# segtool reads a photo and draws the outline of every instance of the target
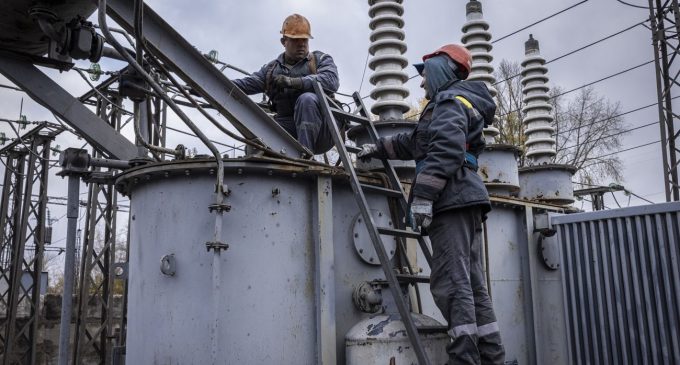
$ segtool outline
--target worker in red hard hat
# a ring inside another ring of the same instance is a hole
[[[284,48],[284,52],[248,77],[232,81],[248,95],[264,93],[269,97],[271,109],[276,113],[274,118],[285,130],[302,144],[316,154],[328,151],[333,145],[332,136],[321,115],[320,103],[314,91],[314,82],[319,81],[326,92],[333,93],[339,89],[339,81],[337,68],[331,56],[320,51],[309,52],[309,39],[313,39],[309,21],[302,15],[294,14],[287,17],[282,25],[280,41]]]
[[[414,223],[429,234],[432,246],[431,289],[435,302],[448,322],[448,332],[452,340],[447,349],[451,364],[503,364],[505,355],[496,318],[486,286],[481,261],[482,223],[491,207],[487,190],[477,171],[477,158],[484,148],[483,129],[493,122],[496,106],[485,84],[477,81],[465,81],[471,71],[471,55],[463,46],[450,44],[424,56],[423,63],[414,65],[423,78],[421,85],[429,102],[424,109],[414,131],[381,138],[378,144],[364,144],[357,156],[363,159],[374,157],[416,161],[416,176],[410,195],[410,207]]]

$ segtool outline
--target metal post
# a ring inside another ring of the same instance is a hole
[[[672,76],[671,71],[672,62],[678,57],[678,25],[677,12],[674,17],[666,17],[671,10],[678,10],[678,0],[669,0],[662,3],[661,0],[649,0],[649,6],[656,74],[658,105],[665,192],[667,201],[680,201],[680,188],[678,178],[678,152],[676,148],[676,134],[674,124],[676,116],[673,111],[672,102],[672,94],[673,86],[678,84],[677,79],[678,75]],[[666,27],[664,20],[671,23],[671,26]],[[671,40],[675,44],[670,44]]]
[[[68,219],[66,245],[64,273],[64,290],[62,300],[60,331],[58,365],[69,365],[69,353],[70,331],[71,317],[72,309],[74,278],[75,246],[79,203],[80,177],[76,175],[68,175],[68,182],[67,219]]]
[[[316,292],[317,342],[317,363],[321,365],[333,365],[337,362],[336,345],[335,300],[335,289],[333,232],[332,181],[330,177],[319,176],[317,180],[316,198],[313,205],[314,217],[314,231],[316,258]]]
[[[6,308],[7,321],[5,335],[4,352],[3,365],[9,365],[13,355],[14,338],[13,323],[12,323],[16,316],[16,302],[13,298],[13,294],[16,290],[16,286],[13,285],[14,279],[14,271],[15,259],[13,254],[21,224],[21,213],[24,170],[25,165],[24,154],[17,159],[15,185],[13,205],[11,217],[13,227],[11,239],[11,246],[9,247],[10,257],[9,261],[10,265],[6,272],[6,278],[8,282],[7,307]]]

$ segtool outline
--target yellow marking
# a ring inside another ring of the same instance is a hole
[[[468,100],[461,96],[455,96],[455,98],[462,102],[467,108],[472,109],[473,109],[473,107],[471,103]]]

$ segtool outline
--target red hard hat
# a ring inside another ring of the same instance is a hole
[[[464,69],[468,76],[471,71],[472,61],[472,57],[470,53],[464,46],[456,44],[448,44],[441,47],[434,52],[426,55],[422,57],[423,61],[438,55],[443,54],[447,55]]]

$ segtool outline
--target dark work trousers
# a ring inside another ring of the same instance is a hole
[[[448,332],[451,338],[451,342],[447,349],[449,356],[449,365],[457,364],[503,364],[505,355],[501,340],[498,326],[491,301],[485,283],[481,260],[482,228],[482,215],[480,207],[467,207],[440,212],[434,215],[432,223],[428,229],[433,251],[431,281],[431,292],[437,305],[448,322]]]
[[[300,142],[304,147],[309,149],[315,154],[320,154],[326,152],[332,148],[334,144],[332,139],[331,132],[321,114],[320,103],[315,93],[307,92],[302,94],[297,98],[294,109],[294,115],[286,117],[276,117],[277,122],[290,134]]]

